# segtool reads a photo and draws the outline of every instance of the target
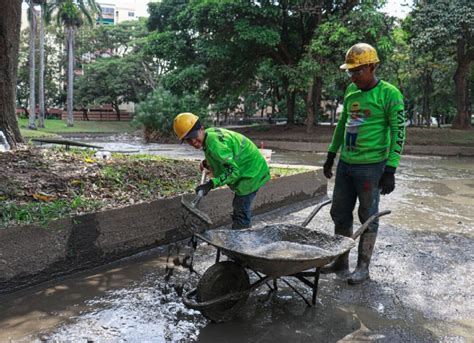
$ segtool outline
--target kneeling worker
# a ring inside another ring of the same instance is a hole
[[[201,171],[205,169],[210,170],[213,177],[206,183],[196,188],[196,193],[203,189],[204,196],[212,189],[225,185],[229,186],[235,193],[233,201],[232,229],[241,229],[251,227],[251,205],[258,191],[270,178],[269,168],[264,158],[258,148],[251,140],[239,133],[230,130],[219,128],[212,128],[204,129],[198,116],[191,113],[181,113],[175,117],[173,125],[174,132],[181,141],[187,143],[197,149],[203,149],[205,157],[200,166]]]

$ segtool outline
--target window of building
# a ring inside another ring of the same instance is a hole
[[[112,15],[113,17],[114,12],[114,8],[106,7],[102,7],[102,15]]]
[[[134,12],[128,12],[128,16],[130,17],[134,17],[135,13],[134,15]]]

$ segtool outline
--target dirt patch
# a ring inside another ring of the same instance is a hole
[[[0,165],[4,166],[0,178],[0,228],[17,224],[26,224],[38,221],[42,223],[68,215],[76,215],[94,211],[121,207],[192,191],[199,179],[199,170],[196,162],[166,159],[156,156],[112,154],[111,158],[94,157],[94,150],[37,149],[24,146],[16,150],[0,154]]]
[[[175,160],[154,155],[140,154],[98,153],[94,155],[95,151],[78,149],[66,150],[62,148],[44,149],[24,145],[13,151],[0,153],[0,165],[4,166],[0,178],[0,228],[36,223],[46,226],[51,220],[109,209],[118,208],[192,192],[201,179],[197,161]],[[299,173],[307,170],[271,167],[272,178]]]

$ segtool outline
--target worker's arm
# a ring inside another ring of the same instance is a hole
[[[211,179],[213,183],[214,188],[229,184],[233,184],[240,178],[241,172],[239,168],[234,159],[234,155],[231,149],[223,142],[219,142],[216,146],[212,147],[213,160],[221,166],[223,167],[218,169],[224,171],[218,175],[216,175]]]
[[[387,158],[386,170],[395,170],[398,166],[402,151],[405,140],[406,131],[405,122],[405,115],[403,97],[401,93],[397,90],[391,94],[387,108],[390,134],[390,146],[388,160]]]
[[[344,104],[343,109],[332,138],[331,144],[329,145],[328,152],[331,153],[337,154],[344,139],[345,125],[347,121],[348,114],[346,106],[346,104]]]

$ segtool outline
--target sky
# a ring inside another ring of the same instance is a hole
[[[401,19],[405,18],[406,16],[410,11],[410,7],[413,3],[413,1],[411,0],[388,0],[386,6],[381,10],[393,16],[397,17]]]

